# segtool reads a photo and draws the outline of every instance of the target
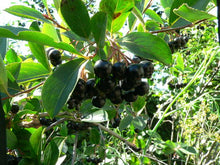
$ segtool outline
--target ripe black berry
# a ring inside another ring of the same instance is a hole
[[[135,94],[138,95],[142,96],[148,93],[149,91],[149,84],[146,82],[141,82],[141,84],[135,88]]]
[[[128,102],[132,102],[136,101],[138,96],[134,93],[136,92],[130,91],[129,91],[123,95],[123,98],[126,99],[124,100]]]
[[[97,107],[100,108],[102,108],[105,104],[106,101],[105,98],[104,98],[100,96],[94,96],[92,99],[92,104]]]
[[[141,59],[139,57],[135,56],[132,58],[132,62],[135,63],[140,63],[141,61]]]
[[[113,91],[116,85],[116,84],[115,80],[111,77],[106,78],[100,79],[101,80],[97,83],[97,87],[98,89],[106,94],[110,93],[111,91],[112,93],[112,89]]]
[[[119,80],[121,80],[126,77],[125,76],[126,68],[127,68],[125,63],[121,62],[118,62],[114,64],[113,63],[112,70],[113,77]]]
[[[138,64],[132,64],[128,66],[126,72],[126,77],[127,79],[135,81],[143,77],[144,75],[144,70],[142,66]]]
[[[154,71],[154,67],[152,63],[151,62],[146,60],[147,61],[143,61],[139,63],[142,65],[142,66],[144,70],[144,77],[146,78],[150,78],[152,75]]]
[[[131,89],[136,87],[141,84],[141,78],[140,78],[135,80],[133,79],[124,79],[122,82],[122,89],[126,91],[132,90]]]
[[[108,96],[108,97],[113,104],[119,104],[123,102],[122,94],[122,90],[120,86],[117,86]]]
[[[86,96],[87,98],[91,98],[96,95],[97,95],[98,92],[96,88],[95,89],[96,82],[94,78],[90,78],[92,79],[87,80],[86,85]]]
[[[16,114],[19,110],[19,106],[16,104],[12,104],[11,111],[12,113]]]
[[[104,78],[108,77],[111,73],[112,71],[112,64],[110,62],[103,60],[100,60],[96,61],[96,62],[94,66],[94,71],[97,77]]]
[[[59,50],[53,49],[48,52],[48,56],[50,60],[52,65],[55,66],[56,66],[62,63],[61,56],[61,54]]]

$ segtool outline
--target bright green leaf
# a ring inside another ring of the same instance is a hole
[[[0,55],[0,91],[7,94],[8,96],[8,90],[7,92],[8,84],[7,72],[5,66],[5,65],[2,58],[1,53]]]
[[[94,37],[98,47],[101,48],[103,48],[105,43],[105,35],[107,23],[107,17],[106,13],[102,12],[100,12],[96,13],[92,18],[91,21],[91,25],[92,31],[94,35]]]
[[[51,39],[52,37],[55,42],[60,42],[60,40],[58,36],[56,28],[52,25],[47,23],[44,23],[43,25],[42,32],[47,35],[51,37]]]
[[[177,15],[190,22],[194,23],[200,20],[215,18],[216,17],[212,15],[207,13],[207,12],[190,7],[185,3],[178,8],[179,9],[174,9],[173,12]]]
[[[113,33],[119,31],[123,26],[127,18],[130,13],[129,12],[125,13],[119,14],[121,15],[117,17],[112,21],[111,28],[111,32]]]
[[[38,63],[32,62],[23,62],[22,61],[20,70],[19,75],[17,81],[20,82],[27,82],[32,81],[43,78],[47,77],[50,73],[44,66]]]
[[[131,102],[133,103],[131,104],[134,111],[137,112],[141,110],[145,107],[146,103],[146,97],[143,97],[139,96],[137,100],[135,102]]]
[[[155,21],[161,23],[159,24],[163,24],[163,22],[161,18],[154,10],[153,10],[150,9],[146,10],[145,14],[149,16],[149,17]]]
[[[134,127],[140,130],[143,130],[146,126],[146,124],[143,118],[139,116],[135,117],[132,121],[132,125],[133,123]]]
[[[58,48],[69,51],[70,52],[74,53],[78,55],[82,55],[77,51],[76,51],[74,47],[66,43],[62,42],[55,42],[52,38],[45,34],[37,31],[30,31],[29,29],[13,27],[11,26],[0,26],[0,37],[12,38],[13,39],[24,40],[32,42],[35,42],[42,45],[45,45],[53,47]]]
[[[60,10],[65,21],[72,31],[76,33],[78,35],[85,38],[88,38],[90,34],[91,30],[90,22],[90,18],[86,7],[82,1],[80,0],[73,0],[75,1],[69,0],[62,0],[61,3]]]
[[[21,63],[19,62],[13,62],[15,63],[11,63],[6,66],[6,69],[12,74],[15,79],[17,79],[20,71],[21,65]]]
[[[160,0],[161,4],[162,5],[164,9],[168,7],[171,7],[174,0]]]
[[[12,6],[4,10],[11,14],[21,17],[26,18],[37,20],[44,21],[42,22],[50,23],[50,21],[49,21],[45,18],[44,17],[39,11],[35,10],[35,9],[20,5],[16,5]]]
[[[130,125],[133,119],[134,118],[130,115],[129,115],[125,117],[121,120],[121,121],[119,125],[119,130],[121,131],[126,128]]]
[[[39,128],[35,130],[33,134],[31,135],[30,139],[30,143],[32,147],[32,148],[36,155],[40,155],[41,151],[41,139],[42,135],[43,127],[39,127]]]
[[[54,137],[53,140],[58,147],[59,151],[59,157],[61,155],[62,149],[65,143],[66,137]]]
[[[179,70],[183,72],[184,70],[184,61],[182,55],[179,53],[177,57],[177,63],[175,67]]]
[[[75,87],[76,83],[77,83],[81,65],[85,62],[84,59],[80,58],[68,62],[60,66],[55,70],[51,76],[49,76],[44,85],[42,91],[42,97],[43,105],[46,110],[49,114],[52,117],[59,113],[59,112],[62,108],[66,102],[69,96]]]
[[[15,53],[14,48],[13,50],[12,48],[8,50],[6,54],[6,59],[8,63],[21,62],[21,60],[18,56],[16,52]]]
[[[133,32],[118,40],[120,45],[125,46],[129,51],[133,53],[137,56],[144,57],[142,58],[157,60],[167,65],[170,65],[172,62],[172,56],[171,51],[169,47],[165,41],[158,37],[149,33],[139,32]]]

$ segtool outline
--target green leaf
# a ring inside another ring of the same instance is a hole
[[[121,131],[126,128],[130,125],[133,119],[134,118],[130,115],[129,115],[125,117],[121,120],[121,121],[119,125],[119,130]]]
[[[140,130],[143,130],[146,126],[146,124],[143,118],[139,116],[135,117],[132,121],[132,125],[133,123],[134,127]]]
[[[17,144],[17,137],[16,136],[11,130],[7,129],[6,129],[7,143],[7,147],[10,149],[15,149]]]
[[[148,20],[147,22],[146,20],[145,27],[146,25],[146,30],[153,31],[160,30],[161,28],[159,23],[153,20]]]
[[[170,11],[169,23],[172,27],[176,27],[183,26],[190,24],[190,22],[185,20],[174,13],[174,9],[176,9],[180,7],[183,3],[187,3],[188,5],[189,6],[199,10],[205,10],[206,8],[206,7],[210,1],[211,0],[179,0],[175,0],[172,5]]]
[[[177,57],[177,63],[175,67],[182,72],[184,71],[184,61],[182,55],[179,53]]]
[[[171,7],[174,0],[160,0],[161,4],[162,5],[164,9],[168,7],[170,8]]]
[[[197,154],[197,152],[195,148],[191,146],[187,146],[186,144],[182,143],[181,142],[179,146],[178,144],[177,150],[182,152],[183,153],[188,155],[192,155]]]
[[[7,39],[5,38],[1,38],[0,36],[0,53],[3,59],[4,59],[5,55],[6,55],[7,45]]]
[[[39,11],[35,10],[35,9],[20,5],[15,5],[10,7],[6,9],[5,10],[5,11],[16,16],[23,17],[23,18],[27,18],[31,19],[38,20],[48,23],[50,23],[50,21],[49,21],[45,18],[44,17]]]
[[[14,48],[13,50],[12,48],[8,50],[6,54],[6,59],[8,63],[21,62],[22,61],[18,56],[16,52],[15,53]]]
[[[209,19],[215,18],[216,17],[212,15],[207,13],[207,12],[190,7],[185,3],[178,8],[179,9],[174,9],[173,12],[177,15],[190,22],[194,23],[200,20]]]
[[[147,9],[145,13],[147,15],[152,19],[155,20],[155,21],[161,23],[159,24],[163,24],[163,22],[161,18],[154,10],[148,9]]]
[[[22,61],[20,70],[17,81],[20,82],[27,82],[32,81],[43,78],[47,77],[50,73],[44,66],[38,63],[32,62],[23,62]]]
[[[59,150],[55,142],[52,140],[47,146],[45,149],[44,154],[44,164],[51,165],[55,165],[58,159],[59,155]]]
[[[169,140],[167,140],[164,145],[163,150],[162,150],[164,154],[168,155],[174,153],[175,152],[176,144],[173,142]]]
[[[17,79],[20,71],[21,65],[21,63],[19,62],[13,62],[15,63],[11,63],[6,66],[7,71],[9,71],[15,79]]]
[[[130,13],[129,12],[125,13],[119,14],[121,15],[117,17],[112,21],[111,28],[111,32],[113,33],[119,31],[123,26],[127,18]]]
[[[133,103],[131,104],[134,111],[136,112],[140,111],[145,107],[146,103],[146,97],[143,97],[139,96],[135,102],[131,102]]]
[[[86,41],[85,38],[79,36],[75,33],[72,31],[68,31],[64,32],[61,34],[67,37],[71,40],[84,41]]]
[[[81,120],[84,122],[103,122],[108,121],[108,113],[106,111],[102,110],[97,110],[99,111],[96,111],[92,113],[88,114],[90,115],[84,116],[86,117]]]
[[[66,43],[62,42],[55,42],[52,38],[45,34],[37,31],[30,31],[29,29],[13,27],[11,26],[0,26],[0,37],[12,38],[13,39],[24,40],[32,42],[35,42],[42,45],[45,45],[61,49],[66,50],[70,52],[74,53],[81,56],[81,54],[77,51],[76,51],[74,47]]]
[[[59,112],[66,102],[69,96],[75,87],[76,83],[77,83],[81,65],[85,62],[84,59],[80,58],[68,62],[60,66],[54,71],[52,75],[49,76],[44,85],[42,91],[42,97],[43,105],[46,110],[49,114],[52,117],[59,113]]]
[[[0,55],[0,91],[7,94],[8,95],[9,95],[7,90],[8,86],[8,82],[7,73],[4,62],[3,61],[1,54]]]
[[[39,127],[39,128],[35,130],[33,134],[31,135],[30,139],[30,143],[34,152],[37,156],[40,156],[41,152],[41,139],[42,135],[43,127]]]
[[[89,136],[90,142],[93,144],[99,144],[100,140],[100,134],[98,130],[94,128],[93,127],[90,131]]]
[[[12,95],[20,91],[21,90],[19,86],[16,81],[16,80],[12,74],[7,70],[8,82],[8,92]]]
[[[144,57],[142,58],[157,60],[167,65],[170,65],[172,62],[172,56],[171,51],[169,47],[166,42],[159,37],[156,36],[149,33],[141,32],[134,32],[132,33],[131,33],[122,38],[118,39],[119,44],[126,47],[129,51],[133,53],[137,56]]]
[[[57,146],[59,151],[59,157],[61,155],[62,149],[65,143],[66,137],[54,137],[53,140]]]
[[[33,99],[28,100],[24,107],[24,109],[26,109],[34,111],[39,111],[40,113],[41,109],[41,105],[40,102],[37,98],[33,98]]]
[[[78,35],[85,38],[88,38],[90,34],[91,30],[90,22],[90,18],[86,7],[82,1],[80,0],[62,0],[61,3],[60,10],[65,21],[72,31],[76,33]]]
[[[47,35],[51,37],[51,39],[52,37],[55,42],[59,42],[60,40],[58,36],[56,28],[52,25],[47,23],[44,23],[43,25],[42,32]]]
[[[91,22],[91,28],[94,35],[94,37],[98,47],[101,48],[103,48],[105,43],[105,35],[107,23],[107,17],[106,13],[102,12],[99,12],[97,13],[92,17]]]

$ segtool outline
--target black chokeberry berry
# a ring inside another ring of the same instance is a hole
[[[107,94],[113,91],[116,85],[116,84],[115,80],[111,77],[107,77],[109,78],[104,78],[100,79],[100,81],[98,82],[96,87],[101,91],[105,93],[106,94]]]
[[[105,78],[109,76],[111,74],[112,70],[112,64],[110,62],[103,60],[100,60],[96,61],[96,62],[94,66],[94,71],[96,76],[100,78]]]
[[[105,104],[106,101],[105,98],[104,98],[100,96],[94,96],[92,99],[92,103],[95,107],[102,108]]]
[[[50,60],[52,65],[55,66],[56,66],[62,63],[61,56],[61,54],[59,50],[53,49],[48,52],[48,56]]]
[[[113,77],[119,80],[121,80],[126,77],[125,76],[126,68],[127,68],[125,63],[121,62],[116,62],[114,65],[113,63],[112,70]]]
[[[149,84],[146,82],[141,82],[141,84],[135,88],[135,94],[138,95],[142,96],[148,93],[149,91]]]
[[[12,113],[16,114],[19,110],[19,106],[16,104],[12,104],[11,111]]]
[[[141,83],[141,78],[137,79],[136,80],[134,79],[125,79],[122,81],[122,85],[121,86],[123,90],[127,91],[131,90],[131,89],[136,87],[140,85]]]
[[[134,93],[136,92],[130,91],[126,92],[123,96],[123,98],[126,99],[124,100],[128,102],[132,102],[136,101],[138,96]]]
[[[126,77],[127,79],[135,81],[143,77],[144,75],[144,70],[142,66],[143,65],[137,64],[132,64],[128,66],[126,72]]]
[[[152,63],[152,62],[145,60],[146,61],[141,61],[140,63],[142,66],[144,70],[144,77],[146,78],[150,78],[152,75],[154,71],[154,67]]]
[[[140,63],[141,61],[141,59],[139,57],[135,56],[132,58],[132,62],[135,63]]]
[[[86,96],[87,98],[91,98],[96,95],[98,94],[98,92],[96,88],[95,89],[96,82],[94,78],[90,78],[92,79],[87,80],[86,85]]]
[[[119,86],[115,87],[115,88],[108,96],[108,97],[113,104],[119,104],[123,102],[122,94],[122,90],[120,86]]]

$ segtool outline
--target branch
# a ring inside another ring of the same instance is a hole
[[[174,28],[171,28],[159,30],[150,32],[151,34],[165,32],[178,30],[183,29],[187,27],[191,27],[195,26],[195,25],[207,20],[208,19],[204,19],[199,21],[198,22],[183,26]]]
[[[26,93],[28,93],[35,89],[44,84],[45,81],[42,82],[35,86],[24,91],[17,93],[13,95],[10,96],[12,97],[8,96],[3,98],[0,100],[5,100],[10,98],[13,97]]]
[[[136,147],[136,145],[130,142],[129,142],[125,139],[113,131],[109,129],[98,123],[92,123],[95,125],[99,127],[103,130],[107,132],[117,138],[122,141],[130,147],[135,151],[137,152],[141,150],[141,149]]]
[[[67,31],[69,31],[69,29],[64,27],[61,25],[56,21],[52,18],[51,18],[48,16],[44,14],[42,15],[47,19],[51,21],[59,28],[61,28]]]
[[[66,119],[67,118],[62,118],[53,123],[45,129],[45,132],[49,131],[51,129],[55,126],[65,121]]]

